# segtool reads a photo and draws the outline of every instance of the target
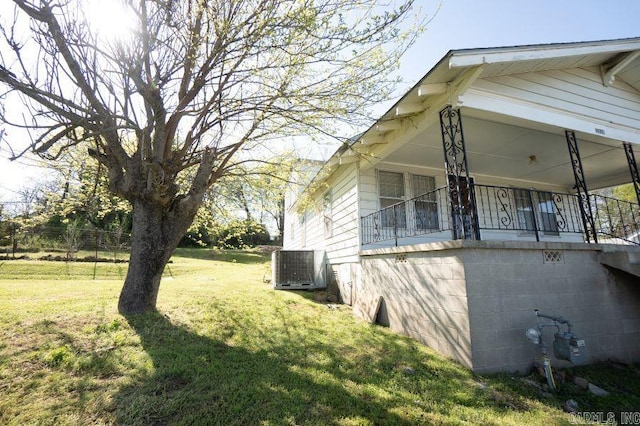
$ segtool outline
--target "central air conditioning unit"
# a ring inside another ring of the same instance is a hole
[[[280,250],[272,253],[272,281],[274,289],[286,289],[293,290],[326,288],[325,270],[324,261],[324,251],[302,250]]]

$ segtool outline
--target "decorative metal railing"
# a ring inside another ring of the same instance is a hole
[[[520,234],[529,233],[535,236],[538,241],[544,235],[559,235],[559,233],[582,233],[580,209],[576,195],[570,194],[519,188],[514,188],[485,185],[474,185],[480,229],[493,230],[516,231]]]
[[[477,208],[478,228],[484,231],[502,231],[518,235],[535,237],[538,241],[547,237],[555,237],[568,233],[584,235],[584,229],[578,196],[573,194],[518,188],[473,184],[473,194]],[[456,226],[460,226],[466,218],[454,217],[451,212],[447,189],[443,187],[375,212],[361,218],[362,244],[366,245],[393,240],[396,246],[401,239],[440,232],[450,231]],[[599,242],[640,244],[640,205],[598,195],[591,195],[590,202]]]
[[[394,240],[397,246],[398,239],[403,238],[422,235],[449,229],[449,217],[450,211],[446,188],[442,187],[419,196],[393,205],[365,216],[361,218],[362,241],[363,245],[384,241]]]
[[[640,205],[633,203],[613,198],[600,195],[591,195],[590,200],[594,214],[594,219],[598,237],[598,242],[629,243],[640,245]]]

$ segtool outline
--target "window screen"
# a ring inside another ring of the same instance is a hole
[[[533,216],[534,212],[531,203],[531,199],[527,190],[521,189],[513,189],[519,226],[519,230],[528,231],[534,231],[535,229],[533,223]]]
[[[538,204],[538,208],[540,215],[540,228],[547,234],[558,235],[558,228],[553,199],[553,194],[549,192],[537,192]]]
[[[404,178],[402,173],[393,172],[379,171],[379,186],[380,196],[386,198],[390,198],[401,199],[405,196],[404,185]]]
[[[438,218],[435,188],[435,180],[432,176],[412,175],[412,188],[414,200],[415,220],[415,225],[417,229],[425,230],[428,229],[438,229]]]
[[[404,183],[404,174],[397,172],[378,171],[378,176],[380,209],[384,209],[382,215],[383,226],[388,227],[400,227],[402,228],[406,226],[405,209],[405,205],[399,205],[390,210],[386,208],[404,201],[405,192]]]
[[[428,176],[416,175],[412,175],[413,197],[416,197],[427,193],[435,190],[435,181],[434,177]],[[429,195],[435,195],[434,193]]]

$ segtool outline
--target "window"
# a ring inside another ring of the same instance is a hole
[[[380,208],[385,208],[404,200],[405,194],[404,178],[403,173],[382,171],[379,171],[379,176]]]
[[[437,202],[435,190],[435,178],[430,176],[407,174],[400,172],[378,171],[378,184],[382,226],[387,227],[407,228],[423,230],[439,228]],[[405,183],[409,185],[407,189]]]
[[[513,189],[517,214],[518,224],[518,229],[524,231],[535,231],[533,215],[533,210],[531,202],[531,198],[528,190],[522,189]]]
[[[523,189],[514,189],[514,194],[518,220],[520,230],[535,231],[534,214],[537,223],[538,229],[546,234],[554,235],[558,235],[558,227],[556,217],[556,211],[552,193],[543,191],[531,191]],[[536,208],[532,205],[532,201]]]
[[[412,185],[414,201],[416,228],[421,230],[430,229],[439,229],[437,209],[437,203],[435,189],[435,178],[430,176],[412,175]]]
[[[405,195],[404,174],[398,172],[378,171],[380,209],[382,209],[382,225],[385,227],[398,227],[402,228],[406,227],[406,217],[404,204],[400,204],[394,207],[393,206],[404,201]]]
[[[558,226],[556,216],[556,211],[552,193],[548,192],[537,192],[538,206],[540,217],[540,228],[547,234],[558,235]]]

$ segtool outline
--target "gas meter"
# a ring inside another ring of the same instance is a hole
[[[533,343],[540,347],[542,354],[546,356],[547,352],[546,345],[542,337],[543,328],[548,327],[556,327],[556,332],[554,338],[553,346],[554,354],[557,359],[569,361],[573,364],[580,365],[587,363],[587,357],[585,341],[577,337],[572,331],[571,323],[567,320],[560,316],[554,316],[543,314],[537,310],[534,310],[537,320],[537,327],[526,330],[526,337]],[[561,327],[566,328],[563,332]],[[551,320],[547,322],[542,319]]]
[[[579,339],[571,332],[568,331],[564,332],[555,332],[553,346],[555,358],[569,361],[575,365],[581,365],[586,363],[586,348],[584,339]]]

